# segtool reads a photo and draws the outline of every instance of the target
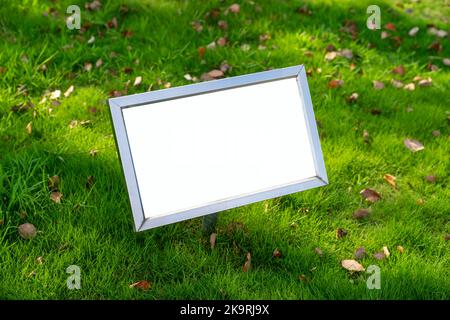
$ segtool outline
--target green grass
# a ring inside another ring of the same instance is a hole
[[[380,30],[372,32],[365,27],[369,1],[308,1],[312,17],[294,12],[304,1],[271,0],[263,1],[240,1],[241,13],[224,16],[223,12],[233,1],[104,1],[100,11],[86,12],[83,1],[3,1],[0,6],[0,67],[8,69],[0,75],[0,220],[0,297],[8,299],[389,299],[450,299],[449,242],[444,239],[450,231],[448,137],[449,67],[444,65],[442,58],[450,58],[448,38],[440,39],[444,50],[437,52],[426,49],[436,38],[426,33],[428,23],[445,30],[450,11],[446,1],[405,2],[404,9],[389,1],[380,1],[382,27],[388,22],[394,23],[403,42],[398,48],[392,39],[380,39]],[[196,76],[218,67],[225,59],[232,67],[230,76],[301,64],[315,71],[308,77],[330,184],[324,187],[227,211],[221,214],[218,223],[216,248],[211,251],[208,236],[201,233],[201,219],[195,219],[135,234],[125,186],[115,146],[106,100],[111,90],[123,90],[127,81],[132,81],[128,93],[161,89],[166,81],[175,86],[188,84],[185,73]],[[352,259],[354,251],[364,245],[369,256],[360,261],[366,268],[373,263],[381,267],[381,290],[370,290],[365,286],[369,274],[351,275],[339,265],[342,259]],[[75,2],[82,6],[82,23],[90,22],[91,26],[84,34],[64,27],[65,7]],[[389,82],[393,77],[409,84],[416,75],[433,78],[432,86],[409,91],[392,87]],[[72,83],[76,90],[58,106],[39,102],[46,90],[66,90]],[[353,62],[341,57],[329,62],[323,60],[327,44],[354,50]],[[81,268],[82,290],[68,290],[66,267],[77,264]],[[58,205],[50,200],[47,180],[53,174],[61,177],[62,202]],[[213,21],[205,20],[205,12],[218,7],[230,28],[224,32]],[[16,227],[25,222],[33,223],[39,231],[35,238],[27,241],[19,237]],[[230,40],[226,46],[207,51],[202,62],[196,50],[225,35]],[[359,32],[356,41],[338,30],[346,19],[356,21]],[[363,188],[374,188],[383,198],[371,206],[358,195]],[[402,145],[405,138],[415,138],[425,144],[425,150],[413,154]],[[361,207],[372,207],[372,214],[362,222],[352,219],[352,212]],[[145,279],[152,283],[151,290],[143,291],[129,287],[130,283]],[[372,257],[386,245],[392,254],[380,262]],[[28,101],[35,107],[23,112],[12,112],[11,107]],[[397,176],[397,190],[390,187],[382,178],[387,173]],[[242,269],[247,251],[252,253],[252,269],[245,274]],[[265,50],[258,50],[259,34],[270,33]],[[339,78],[345,81],[342,88],[328,89],[328,81]],[[107,29],[103,25],[114,17],[118,18],[119,30]],[[405,76],[394,75],[390,72],[398,64],[406,67]],[[198,33],[189,25],[194,19],[203,22],[203,31]],[[91,120],[88,126],[68,127],[72,120]],[[373,90],[372,79],[386,82],[385,90]],[[360,94],[356,104],[348,104],[345,99],[353,92]],[[336,239],[336,228],[348,229],[347,237]],[[137,89],[132,86],[135,76],[143,76],[143,85]],[[421,28],[414,39],[406,34],[414,25]],[[60,14],[56,17],[41,15],[51,7]],[[271,257],[275,247],[283,251],[281,260]],[[438,176],[434,185],[425,181],[424,177],[432,174]],[[370,134],[371,144],[365,144],[362,136],[365,129]],[[119,12],[121,2],[128,6],[129,12],[122,16]],[[94,176],[92,189],[85,188],[87,176]],[[95,65],[89,73],[82,69],[86,61]],[[430,61],[440,69],[432,72],[426,68]],[[123,30],[133,30],[132,38],[122,37]],[[21,84],[27,87],[27,96],[17,92]],[[317,246],[324,252],[322,258],[313,251]],[[95,63],[101,57],[104,65],[96,69]],[[250,51],[241,50],[241,44],[250,44]],[[379,116],[369,112],[375,108],[383,111]],[[400,245],[406,249],[403,255],[395,248]],[[32,133],[28,134],[25,128],[31,121]],[[440,130],[441,136],[433,137],[432,130]],[[45,262],[39,265],[36,260],[41,255]],[[123,72],[126,67],[133,68],[131,74]],[[299,275],[305,275],[308,281],[299,281]],[[96,42],[86,43],[93,34]],[[99,151],[95,157],[89,154],[94,149]],[[410,15],[403,11],[408,8],[414,9]]]

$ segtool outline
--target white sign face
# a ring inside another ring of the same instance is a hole
[[[136,95],[114,98],[109,100],[117,142],[126,180],[137,231],[143,230],[299,191],[327,184],[327,179],[303,66],[298,66],[163,90]]]

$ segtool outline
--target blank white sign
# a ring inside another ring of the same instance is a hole
[[[128,142],[127,154],[131,159],[137,190],[131,190],[128,182],[129,192],[138,192],[143,218],[138,224],[148,228],[206,214],[276,196],[306,189],[302,184],[312,181],[311,187],[326,184],[326,176],[319,177],[318,171],[323,165],[319,147],[315,123],[310,123],[311,117],[305,104],[310,101],[309,94],[305,99],[298,75],[243,85],[183,96],[141,103],[137,106],[121,108],[124,131]]]

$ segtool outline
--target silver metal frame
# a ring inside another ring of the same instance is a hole
[[[112,98],[108,100],[117,144],[125,178],[130,202],[134,218],[134,226],[136,232],[209,214],[272,198],[326,185],[328,181],[322,153],[304,66],[300,65],[285,68],[216,80],[139,94]],[[146,219],[144,214],[136,175],[123,116],[122,109],[128,108],[201,94],[284,79],[296,77],[300,95],[303,100],[304,112],[313,154],[316,171],[316,176],[289,184],[278,186],[252,194],[247,194],[207,204],[202,206],[172,214]]]

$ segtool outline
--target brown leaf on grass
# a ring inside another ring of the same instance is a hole
[[[142,76],[137,76],[134,81],[133,87],[134,86],[136,87],[141,85],[142,81]]]
[[[409,30],[408,35],[412,37],[416,36],[420,29],[418,29],[420,28],[416,26]]]
[[[203,26],[202,26],[201,22],[197,21],[192,21],[191,24],[192,28],[197,32],[201,32],[203,30]]]
[[[91,175],[87,177],[86,183],[85,185],[86,189],[91,189],[94,183],[94,177]]]
[[[131,38],[133,36],[134,32],[130,30],[125,30],[122,32],[122,36],[125,38]]]
[[[384,260],[386,257],[385,253],[382,251],[376,253],[372,256],[376,259],[379,260]]]
[[[93,157],[95,157],[98,153],[99,151],[97,149],[93,149],[89,151],[89,155]]]
[[[354,255],[356,260],[358,260],[362,259],[367,255],[366,251],[364,247],[359,247],[355,252],[355,254]]]
[[[236,14],[240,12],[240,5],[236,3],[232,4],[229,8],[229,11]]]
[[[338,228],[336,231],[336,238],[339,239],[344,237],[347,236],[348,232],[348,231],[342,228]]]
[[[227,39],[224,37],[220,37],[222,38],[219,38],[216,42],[218,46],[222,47],[226,45],[227,43]]]
[[[19,234],[22,238],[27,240],[35,237],[37,232],[36,228],[33,224],[29,223],[23,223],[25,224],[21,224],[18,228],[18,232]]]
[[[383,246],[383,252],[386,257],[389,257],[390,255],[390,253],[387,247],[388,246]]]
[[[440,130],[433,130],[432,133],[433,136],[436,137],[440,136],[441,134]]]
[[[369,134],[367,130],[364,130],[363,133],[363,139],[364,143],[369,144],[371,143],[371,139]]]
[[[310,16],[312,15],[312,10],[310,10],[307,4],[302,5],[304,6],[298,8],[297,11],[297,13]]]
[[[359,208],[361,209],[357,209],[353,214],[353,218],[358,219],[362,219],[368,217],[372,210],[364,208]]]
[[[400,65],[396,67],[392,70],[392,73],[401,75],[402,76],[406,73],[405,69],[403,65]]]
[[[352,93],[348,98],[347,96],[347,102],[350,103],[354,103],[358,100],[359,96],[359,94],[355,92],[356,93]]]
[[[299,281],[303,282],[307,282],[308,280],[306,276],[307,275],[302,274],[298,276]]]
[[[334,45],[330,44],[324,49],[328,52],[332,52],[337,51],[336,47]]]
[[[420,206],[424,205],[425,201],[421,198],[419,198],[418,200],[417,198],[416,204]]]
[[[103,61],[100,57],[96,62],[95,65],[97,69],[101,67],[103,65]]]
[[[373,203],[378,201],[381,199],[381,195],[376,191],[372,189],[368,188],[364,188],[360,193],[364,199],[368,201]]]
[[[383,177],[385,181],[391,185],[391,186],[395,188],[396,186],[396,177],[392,175],[389,174],[385,174]]]
[[[90,72],[91,71],[93,66],[92,63],[88,62],[85,62],[84,65],[84,69],[86,72]]]
[[[438,178],[434,175],[429,175],[425,177],[425,180],[430,183],[435,183],[437,179]]]
[[[210,236],[210,242],[211,250],[213,250],[215,248],[217,236],[217,233],[212,233]]]
[[[61,204],[62,193],[58,191],[52,191],[50,195],[50,199],[54,202],[59,204],[60,202]]]
[[[429,63],[427,65],[427,69],[430,71],[435,72],[439,70],[439,67],[436,65]]]
[[[0,65],[0,74],[6,73],[6,71],[9,70],[5,67],[1,67]]]
[[[202,58],[203,58],[206,52],[206,48],[204,47],[200,47],[197,49],[199,57]]]
[[[96,11],[100,9],[102,5],[100,1],[99,0],[95,0],[91,2],[87,2],[85,5],[85,9],[89,10],[90,11]]]
[[[445,235],[444,239],[447,241],[449,241],[450,239],[450,234],[446,234],[448,235]]]
[[[314,250],[316,254],[320,255],[318,256],[323,256],[323,251],[318,247],[317,246]]]
[[[394,24],[390,22],[389,22],[383,27],[386,29],[392,31],[396,31],[396,28]]]
[[[353,54],[352,50],[348,49],[343,49],[339,51],[338,54],[343,57],[349,60],[353,59]]]
[[[332,52],[327,52],[325,55],[325,60],[330,61],[334,60],[337,56],[337,52],[335,51],[330,51]]]
[[[427,47],[429,48],[427,49],[435,51],[436,52],[441,52],[443,49],[442,45],[439,41],[435,41]]]
[[[228,23],[224,20],[220,20],[219,22],[218,20],[218,24],[217,22],[219,28],[222,30],[227,30],[228,28]]]
[[[60,177],[58,175],[54,175],[48,179],[48,187],[50,191],[57,191],[59,189],[60,181]]]
[[[404,249],[405,250],[402,246],[398,245],[400,246],[397,246],[397,250],[401,253],[404,253]]]
[[[246,260],[244,264],[242,269],[244,273],[245,272],[248,272],[250,270],[251,266],[251,255],[249,251],[246,256]]]
[[[405,139],[404,142],[404,144],[410,151],[415,152],[423,150],[424,148],[423,144],[417,140],[413,139]]]
[[[432,84],[432,80],[429,76],[427,79],[423,79],[418,82],[418,85],[421,87],[426,87],[431,85]]]
[[[328,84],[328,88],[332,88],[331,89],[335,88],[342,87],[344,83],[344,81],[340,79],[335,79],[331,80]]]
[[[32,127],[32,122],[29,122],[26,127],[26,130],[29,135],[33,134],[32,133],[33,125]]]
[[[394,87],[399,89],[400,88],[404,87],[404,83],[395,79],[392,79],[391,82]]]
[[[107,22],[107,27],[110,29],[114,29],[112,28],[117,29],[118,27],[118,22],[116,17],[113,17],[112,20],[111,20]]]
[[[129,288],[136,288],[145,291],[149,290],[151,287],[151,283],[149,281],[145,280],[141,280],[141,281],[136,282],[130,285],[129,284]]]
[[[373,87],[377,90],[385,89],[384,88],[385,86],[383,82],[377,80],[373,80],[372,83],[373,83]]]
[[[74,91],[74,87],[72,84],[64,93],[64,97],[66,97],[66,98],[70,96]]]
[[[381,39],[385,39],[391,36],[390,35],[388,32],[384,31],[382,31],[381,34]]]
[[[282,255],[281,251],[277,248],[276,248],[273,253],[273,257],[276,258],[281,258],[282,256]]]
[[[358,272],[365,271],[364,267],[355,260],[342,260],[341,263],[342,267],[351,272]]]
[[[413,83],[409,83],[405,85],[404,88],[406,90],[410,91],[414,91],[415,89],[415,84]]]

